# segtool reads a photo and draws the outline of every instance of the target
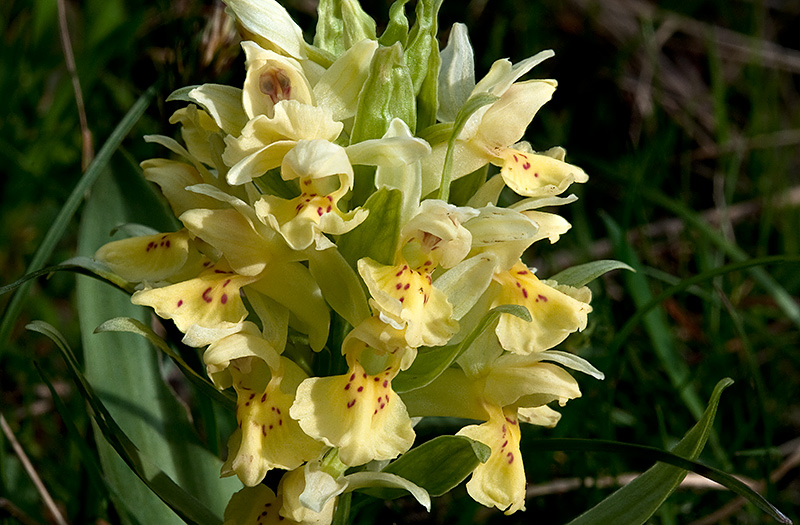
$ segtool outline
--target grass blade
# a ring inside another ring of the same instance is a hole
[[[77,386],[90,408],[95,422],[108,442],[136,475],[165,503],[182,519],[190,523],[207,524],[221,524],[222,520],[195,498],[178,485],[152,461],[141,453],[122,430],[96,394],[93,388],[81,372],[74,354],[62,336],[55,328],[41,321],[34,321],[25,327],[48,337],[55,342],[68,366]],[[130,487],[125,487],[125,500],[130,501]],[[139,517],[143,509],[136,509]]]
[[[64,234],[80,204],[89,190],[94,184],[107,165],[112,155],[142,115],[156,94],[156,86],[153,85],[138,99],[111,134],[73,190],[39,246],[28,267],[26,275],[42,268],[53,252],[57,244]],[[23,283],[9,302],[0,324],[0,353],[4,347],[22,307],[22,303],[32,283],[28,281]]]

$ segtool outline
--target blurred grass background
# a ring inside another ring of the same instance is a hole
[[[536,117],[526,136],[536,150],[563,145],[570,161],[584,167],[592,178],[576,191],[582,200],[564,209],[574,228],[555,246],[535,246],[529,261],[545,277],[571,265],[601,258],[620,258],[638,269],[637,274],[615,274],[595,283],[589,329],[565,343],[606,373],[605,382],[579,377],[584,396],[562,408],[563,419],[554,430],[526,427],[522,442],[541,437],[600,438],[669,448],[692,425],[718,379],[728,376],[737,382],[723,394],[717,419],[717,438],[701,456],[705,462],[750,479],[769,500],[795,521],[800,517],[800,321],[797,317],[800,265],[784,261],[704,279],[665,299],[629,328],[622,329],[650,299],[675,284],[740,260],[776,255],[797,256],[800,247],[800,3],[780,0],[596,1],[446,1],[439,18],[442,36],[456,20],[468,24],[480,76],[499,57],[517,61],[549,47],[557,56],[534,69],[534,77],[558,79],[557,94]],[[137,177],[137,163],[159,152],[140,138],[147,133],[175,133],[166,121],[178,105],[163,102],[170,91],[188,84],[241,82],[244,61],[219,2],[88,0],[65,3],[65,13],[94,150],[98,149],[138,96],[160,77],[159,96],[113,158],[112,169]],[[83,142],[73,86],[61,44],[57,4],[51,0],[7,0],[0,5],[0,273],[2,286],[23,275],[29,260],[81,173]],[[51,343],[24,331],[26,322],[42,318],[60,329],[75,348],[80,340],[74,304],[74,276],[59,274],[34,285],[8,345],[0,350],[0,410],[70,523],[117,522],[116,510],[92,486],[77,445],[65,439],[65,427],[33,362],[48,372],[79,429],[90,426],[83,405]],[[557,453],[528,450],[524,455],[530,489],[526,512],[507,518],[470,501],[462,487],[437,501],[430,516],[406,499],[360,508],[355,518],[361,523],[564,523],[609,494],[615,477],[646,470],[647,460],[602,453]],[[687,482],[652,519],[653,523],[768,523],[768,518],[726,492]],[[0,523],[47,523],[50,519],[6,437],[0,437]],[[285,2],[302,26],[314,28],[314,0]],[[50,261],[56,263],[74,255],[77,221]],[[386,20],[388,2],[362,2],[380,24]],[[435,421],[418,429],[420,436],[457,429]]]

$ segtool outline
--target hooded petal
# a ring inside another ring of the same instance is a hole
[[[281,502],[280,515],[294,522],[311,525],[326,525],[332,522],[333,514],[336,508],[337,498],[333,497],[329,498],[323,507],[317,511],[311,509],[301,504],[301,497],[309,484],[318,478],[308,479],[308,464],[303,468],[298,468],[283,475],[278,488],[278,492]]]
[[[251,119],[258,115],[265,115],[269,118],[273,117],[275,104],[282,100],[296,100],[305,104],[314,104],[314,99],[310,85],[303,72],[302,66],[296,60],[262,48],[254,42],[246,41],[241,43],[246,55],[245,65],[247,72],[243,87],[242,104],[247,116]]]
[[[520,510],[524,510],[526,479],[519,446],[520,438],[520,430],[515,408],[501,409],[496,407],[491,410],[491,418],[484,424],[465,427],[456,433],[484,443],[491,448],[491,455],[486,462],[477,466],[467,484],[467,491],[474,500],[488,507],[497,507],[508,515]]]
[[[218,388],[223,389],[229,387],[233,384],[233,378],[228,368],[233,360],[249,357],[259,358],[264,361],[270,369],[278,369],[281,364],[279,352],[263,336],[253,322],[245,321],[240,332],[235,333],[215,341],[204,351],[203,358],[207,372],[212,381]]]
[[[368,375],[362,366],[356,361],[345,376],[317,377],[305,380],[298,389],[297,398],[289,414],[299,421],[301,427],[309,435],[339,449],[339,458],[344,464],[354,466],[364,464],[370,461],[393,459],[410,448],[414,440],[414,432],[405,406],[391,387],[391,381],[398,369],[390,367],[377,375]]]

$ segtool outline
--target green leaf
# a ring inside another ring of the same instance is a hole
[[[438,76],[438,41],[436,37],[438,30],[438,13],[443,0],[418,0],[416,7],[416,21],[409,34],[405,55],[405,61],[410,71],[415,94],[419,93],[425,80],[432,73],[428,61],[435,60],[437,65],[434,76]],[[434,79],[434,89],[436,84]]]
[[[407,17],[405,15],[405,5],[410,0],[395,0],[392,4],[389,10],[389,21],[383,33],[379,39],[379,43],[384,46],[388,47],[398,42],[405,48],[408,36],[409,24]]]
[[[596,506],[572,521],[570,525],[609,523],[629,525],[644,524],[656,511],[671,493],[675,490],[686,475],[686,469],[670,465],[657,464],[628,484],[615,492]],[[727,378],[720,381],[716,386],[706,409],[699,421],[672,450],[673,453],[687,459],[693,460],[697,458],[702,450],[710,433],[722,391],[734,382]]]
[[[219,403],[225,408],[233,412],[236,408],[236,400],[230,393],[220,391],[205,377],[200,375],[186,363],[184,359],[150,328],[145,325],[139,320],[127,317],[117,317],[103,323],[95,329],[95,333],[110,332],[124,332],[133,333],[145,337],[149,342],[167,355],[181,370],[186,378],[196,386],[201,393]]]
[[[399,394],[424,387],[432,382],[456,361],[458,357],[467,350],[482,333],[496,322],[503,313],[514,315],[527,321],[531,320],[530,314],[525,306],[515,305],[500,305],[490,310],[464,340],[459,345],[436,347],[429,350],[420,351],[411,366],[406,370],[398,374],[392,381],[392,389]]]
[[[105,168],[113,154],[149,105],[156,92],[156,85],[149,88],[135,103],[113,131],[73,190],[39,246],[25,273],[30,274],[35,271],[41,269],[49,258],[71,222],[74,215],[85,196]],[[22,307],[22,303],[32,283],[27,281],[21,285],[19,289],[11,299],[7,306],[0,324],[0,348],[5,348],[9,336]]]
[[[369,74],[359,96],[356,113],[350,140],[351,144],[371,139],[381,139],[388,129],[390,122],[395,118],[399,118],[405,122],[413,133],[416,128],[416,107],[415,92],[409,70],[405,63],[402,48],[398,43],[390,47],[379,47],[376,51],[371,64]]]
[[[119,426],[82,373],[74,354],[61,334],[49,324],[39,321],[35,321],[25,326],[30,330],[38,332],[48,337],[56,343],[83,398],[87,401],[94,420],[105,438],[130,469],[156,495],[175,512],[159,511],[160,507],[144,509],[136,507],[135,489],[131,486],[115,487],[117,493],[125,495],[125,508],[131,509],[137,520],[142,523],[179,523],[177,516],[189,523],[208,524],[221,524],[222,520],[206,507],[198,500],[179,486],[147,456],[142,453]],[[113,477],[109,476],[110,485],[114,485]],[[151,518],[158,521],[144,521]]]
[[[691,374],[688,366],[677,348],[674,333],[669,327],[665,311],[659,308],[651,311],[644,315],[644,327],[651,342],[653,351],[661,363],[671,383],[692,415],[698,420],[703,414],[703,404],[690,378]],[[634,268],[640,268],[641,264],[638,257],[618,226],[610,217],[603,216],[618,257]],[[624,274],[623,280],[638,310],[652,300],[652,292],[645,276],[640,271]],[[711,436],[711,447],[717,458],[725,467],[729,469],[730,463],[725,452],[719,444],[716,435]]]
[[[613,270],[622,269],[636,272],[631,266],[620,261],[612,260],[599,260],[565,269],[549,278],[561,284],[577,288],[585,285],[606,273]]]
[[[135,285],[123,279],[111,271],[105,266],[87,257],[75,257],[66,261],[61,264],[41,269],[27,274],[16,281],[0,288],[0,296],[17,288],[27,281],[59,271],[70,271],[96,278],[129,293],[132,293]]]
[[[221,461],[203,446],[189,421],[186,410],[163,381],[159,355],[146,339],[123,332],[94,333],[95,328],[114,316],[135,318],[142,324],[149,322],[151,314],[149,310],[130,304],[130,296],[96,281],[79,277],[77,285],[77,301],[82,333],[86,377],[112,416],[132,442],[144,451],[154,464],[184,490],[209,507],[213,513],[221,515],[231,494],[240,487],[234,478],[219,479]],[[84,211],[79,232],[79,252],[91,254],[110,239],[108,232],[110,224],[159,220],[157,204],[152,196],[150,186],[140,177],[109,177],[100,177]],[[124,494],[132,511],[140,523],[174,523],[176,518],[130,470],[103,438],[98,434],[98,453],[109,481],[119,493]]]
[[[337,57],[343,54],[346,50],[344,43],[343,31],[344,23],[342,19],[341,8],[341,0],[320,0],[317,6],[317,23],[313,42],[315,46]]]
[[[341,236],[337,244],[341,253],[350,265],[355,269],[358,259],[365,257],[369,257],[385,265],[393,264],[399,236],[400,228],[399,220],[402,209],[402,193],[398,190],[382,188],[371,195],[363,207],[370,212],[365,221],[351,231]]]
[[[481,463],[485,462],[491,454],[490,448],[482,443],[463,436],[440,436],[410,450],[384,468],[382,472],[391,473],[406,479],[424,489],[433,497],[441,496],[459,484]],[[401,491],[387,489],[370,489],[362,491],[380,498],[388,499],[404,495]]]
[[[310,255],[308,268],[312,276],[319,286],[325,299],[334,311],[344,318],[350,325],[356,326],[370,315],[370,310],[362,283],[357,273],[348,263],[337,248],[333,247],[323,250],[313,250]]]

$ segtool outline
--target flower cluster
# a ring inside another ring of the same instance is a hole
[[[561,196],[571,184],[587,182],[585,171],[566,162],[561,147],[537,153],[522,138],[527,126],[557,87],[554,80],[519,80],[553,52],[545,51],[518,64],[499,59],[482,79],[475,80],[472,51],[464,25],[453,25],[446,47],[440,51],[436,33],[437,0],[418,0],[415,25],[409,29],[402,0],[394,3],[386,30],[377,37],[374,21],[354,2],[321,1],[314,45],[306,43],[298,26],[275,0],[226,0],[243,36],[246,76],[242,87],[208,84],[178,90],[170,99],[190,102],[169,120],[180,127],[183,144],[164,136],[147,136],[181,158],[143,161],[144,177],[158,185],[184,228],[177,231],[116,241],[103,246],[94,257],[126,280],[139,284],[131,300],[174,322],[187,345],[204,348],[203,359],[215,387],[235,390],[238,428],[230,438],[222,476],[236,475],[246,487],[229,502],[225,523],[264,523],[281,518],[300,523],[330,523],[340,493],[373,484],[406,488],[427,503],[425,491],[397,476],[380,472],[380,465],[409,451],[415,440],[414,417],[447,416],[477,420],[457,433],[489,446],[490,456],[473,471],[466,489],[476,501],[511,513],[524,508],[525,476],[519,445],[521,423],[554,426],[561,415],[547,405],[579,397],[578,384],[564,367],[603,377],[596,369],[575,355],[553,349],[572,333],[586,328],[590,290],[541,279],[522,260],[523,252],[539,240],[557,241],[571,224],[548,209],[575,201],[575,196]],[[435,352],[453,356],[439,370],[424,370]],[[275,490],[261,483],[272,468],[285,471]],[[505,187],[521,198],[508,208],[496,205]]]

